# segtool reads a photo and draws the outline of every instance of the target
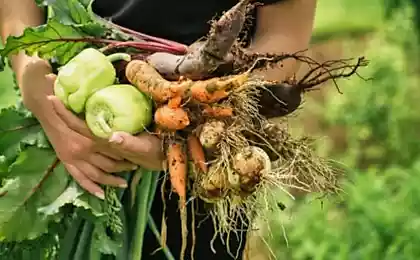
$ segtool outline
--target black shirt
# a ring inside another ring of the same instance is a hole
[[[176,41],[186,44],[190,44],[201,37],[206,35],[210,28],[210,20],[221,15],[225,11],[229,9],[239,1],[235,0],[211,0],[207,1],[203,0],[95,0],[93,7],[94,11],[102,17],[109,18],[114,22],[122,26],[151,35]],[[282,1],[280,0],[257,0],[258,3],[270,4]],[[251,25],[250,29],[253,29]]]
[[[115,23],[125,27],[151,35],[176,41],[186,44],[190,44],[207,34],[210,28],[209,21],[219,16],[236,4],[238,0],[120,0],[95,0],[93,7],[94,12],[102,17],[110,19]],[[222,244],[219,238],[214,243],[215,255],[211,250],[211,243],[214,233],[214,227],[201,202],[194,222],[200,224],[196,229],[196,241],[194,258],[199,260],[206,259],[214,259],[221,260],[234,259],[227,252],[227,246]],[[178,259],[181,246],[181,232],[177,196],[172,196],[166,199],[167,239],[167,244],[176,259]],[[144,250],[142,259],[166,259],[163,253],[159,251],[151,255],[159,245],[150,230],[146,230]],[[151,213],[159,228],[162,217],[162,202],[160,192],[156,193]],[[243,250],[247,235],[237,236],[232,234],[230,240],[230,251],[235,255],[238,249]],[[260,3],[269,4],[278,2],[282,0],[259,0]],[[189,225],[190,234],[189,239],[191,239],[191,225]],[[192,259],[187,252],[186,259]],[[236,259],[243,259],[240,253]],[[251,34],[254,26],[250,25]],[[188,219],[191,221],[190,209]],[[191,242],[189,242],[188,250],[190,250]]]

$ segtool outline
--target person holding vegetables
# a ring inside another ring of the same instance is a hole
[[[39,121],[61,161],[72,176],[85,190],[101,198],[105,197],[103,191],[98,184],[110,185],[124,188],[128,186],[124,179],[109,174],[143,167],[154,170],[162,170],[164,163],[164,157],[158,138],[143,132],[137,136],[121,133],[113,136],[110,141],[99,139],[92,134],[84,121],[80,119],[67,109],[53,94],[53,83],[56,77],[47,61],[21,54],[11,57],[12,65],[22,96],[24,105],[30,110]],[[230,0],[195,1],[191,0],[174,1],[163,0],[96,0],[92,6],[95,13],[119,25],[151,35],[176,41],[189,45],[198,38],[205,36],[209,29],[208,21],[234,5],[236,1]],[[306,49],[310,40],[317,0],[260,0],[261,5],[256,8],[252,25],[249,29],[249,48],[255,52],[292,53]],[[45,20],[44,12],[36,4],[35,0],[22,0],[16,1],[0,0],[0,35],[4,42],[9,35],[20,35],[26,27],[41,25]],[[217,240],[214,245],[216,255],[211,252],[210,244],[213,234],[213,227],[211,219],[207,219],[197,230],[196,257],[216,256],[221,259],[231,259],[224,246]],[[167,200],[168,236],[167,245],[175,250],[180,248],[179,216],[177,214],[177,202]],[[266,76],[278,79],[290,77],[297,71],[299,64],[294,61],[286,61],[281,68],[266,72]],[[145,239],[145,259],[161,259],[165,257],[159,253],[151,254],[158,246],[153,237]],[[162,206],[161,195],[157,195],[152,208],[152,216],[161,218]],[[245,238],[230,241],[230,250],[235,253],[238,248],[243,249]],[[145,236],[153,236],[150,231]]]

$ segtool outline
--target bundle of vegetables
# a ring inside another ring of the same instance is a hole
[[[347,60],[330,61],[320,64],[299,53],[291,54],[250,53],[243,49],[238,38],[251,6],[248,0],[242,0],[213,23],[207,38],[188,46],[150,36],[118,26],[92,14],[90,0],[56,0],[39,2],[48,8],[48,21],[45,25],[26,29],[20,37],[9,37],[0,55],[6,57],[22,50],[31,55],[36,54],[50,61],[57,71],[54,93],[74,113],[85,119],[92,133],[100,138],[109,139],[114,132],[123,131],[133,134],[148,131],[160,137],[167,159],[167,170],[163,176],[165,181],[167,174],[173,190],[179,198],[183,242],[180,259],[184,259],[187,242],[187,200],[203,200],[210,205],[210,212],[216,227],[215,233],[225,235],[236,231],[239,223],[246,224],[245,230],[251,228],[252,221],[277,205],[270,189],[291,187],[311,192],[336,192],[338,173],[328,161],[314,155],[306,139],[295,139],[283,127],[268,120],[273,117],[286,117],[300,106],[303,93],[327,81],[356,74],[356,69],[368,63],[361,57],[354,65]],[[125,259],[140,259],[143,233],[159,175],[143,169],[125,174],[132,187],[124,191],[107,187],[104,201],[84,192],[66,173],[44,136],[39,124],[23,106],[16,106],[0,111],[0,152],[3,159],[0,165],[1,178],[0,199],[0,237],[3,242],[1,259],[17,259],[34,249],[41,258],[78,259],[82,256],[97,257],[108,254]],[[295,79],[279,82],[268,81],[254,73],[286,60],[295,59],[310,65],[312,69],[299,80]],[[35,239],[58,245],[47,249],[39,242],[37,250],[28,245]],[[172,257],[165,246],[165,226],[162,222],[161,244],[168,257]],[[149,218],[149,224],[159,238],[153,220]],[[17,224],[26,221],[32,224],[17,228]],[[25,248],[17,258],[17,245]]]

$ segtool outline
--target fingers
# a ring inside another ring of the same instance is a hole
[[[81,162],[78,167],[70,164],[66,164],[65,166],[69,173],[82,188],[93,195],[103,200],[105,196],[103,189],[96,183],[100,183],[106,185],[116,186],[122,188],[126,188],[127,184],[125,180],[121,178],[105,173],[99,169],[85,162]]]
[[[111,137],[109,141],[113,147],[123,151],[138,155],[149,154],[152,152],[160,150],[161,143],[159,139],[145,133],[137,136],[133,136],[127,133],[123,132],[115,132]]]
[[[91,180],[97,183],[98,183],[106,185],[114,186],[122,188],[126,188],[127,186],[127,182],[122,178],[114,176],[110,174],[108,174],[96,167],[86,162],[82,161],[81,161],[78,166],[81,171]]]
[[[104,192],[99,185],[95,184],[92,180],[85,176],[79,169],[72,165],[68,164],[65,165],[65,166],[69,173],[82,188],[98,198],[103,199],[105,198]]]
[[[77,132],[87,137],[92,137],[92,135],[90,131],[85,122],[72,113],[71,111],[67,109],[63,103],[55,96],[51,95],[52,96],[48,96],[48,98],[51,102],[55,111],[60,117],[68,126],[68,127]]]
[[[114,152],[103,150],[99,151],[98,152],[98,153],[113,159],[118,161],[122,161],[123,159],[123,157],[119,155]]]
[[[126,171],[129,171],[137,169],[137,167],[135,164],[125,161],[116,161],[96,153],[90,156],[89,160],[93,165],[102,170],[109,173],[114,173]]]
[[[127,160],[146,168],[153,170],[161,170],[163,166],[163,162],[164,156],[162,148],[161,140],[154,136],[144,133],[137,136],[133,136],[127,133],[121,132],[115,132],[109,140],[111,147],[115,148],[121,152]]]

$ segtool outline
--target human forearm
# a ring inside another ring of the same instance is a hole
[[[42,60],[35,56],[31,57],[26,55],[21,51],[19,54],[10,56],[13,71],[15,72],[16,77],[25,106],[34,113],[36,117],[41,118],[47,116],[52,107],[48,104],[47,95],[51,95],[52,88],[45,86],[45,82],[48,82],[44,75],[51,73],[51,67],[47,61]],[[34,0],[0,0],[0,35],[4,44],[8,36],[17,36],[22,34],[27,27],[37,26],[44,23],[44,15],[42,9],[37,6]]]
[[[308,49],[312,33],[316,6],[316,0],[285,0],[279,3],[260,8],[258,11],[257,27],[255,36],[250,48],[253,52],[272,53],[287,53],[289,54],[299,52]],[[277,80],[283,80],[293,76],[298,70],[301,64],[295,60],[291,59],[287,59],[281,64],[282,66],[267,70],[263,72],[268,79]]]
[[[308,44],[303,44],[302,42],[298,42],[279,36],[265,40],[261,39],[261,40],[252,45],[249,49],[253,52],[268,53],[279,54],[283,53],[290,54],[302,51],[302,55],[304,50],[308,49]],[[269,68],[261,72],[267,79],[272,80],[283,80],[291,77],[299,70],[301,63],[294,59],[285,59],[281,64],[281,66],[277,66],[272,68]]]
[[[4,44],[8,36],[14,36],[21,35],[25,28],[42,24],[44,21],[44,17],[43,10],[37,6],[34,0],[0,0],[0,36]],[[29,57],[20,52],[18,55],[11,56],[12,67],[17,76],[18,82],[20,82],[22,73],[23,70],[28,63],[36,58]]]

